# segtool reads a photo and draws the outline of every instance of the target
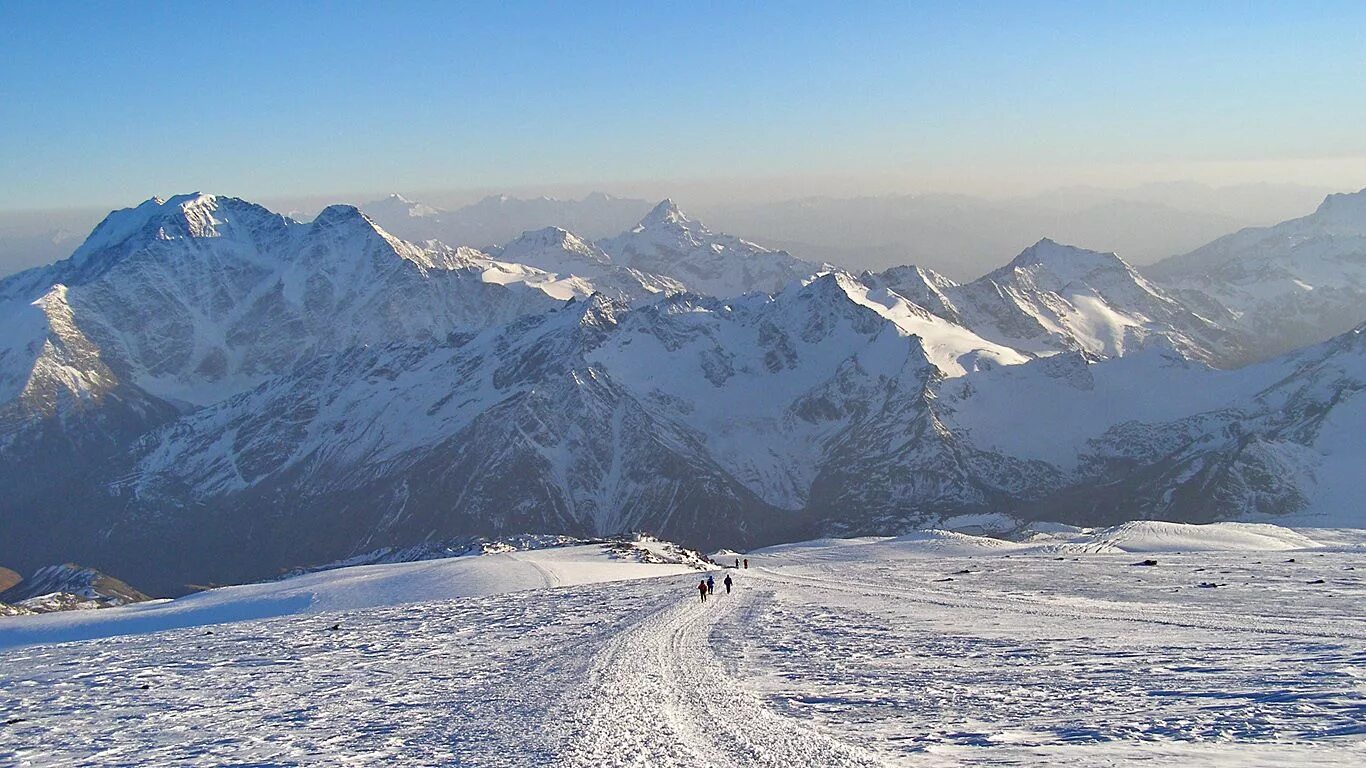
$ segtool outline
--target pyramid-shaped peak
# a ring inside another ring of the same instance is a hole
[[[1073,275],[1082,275],[1098,270],[1115,270],[1130,271],[1129,266],[1116,253],[1095,251],[1074,246],[1058,243],[1048,238],[1043,238],[1036,243],[1023,251],[1008,265],[1007,269],[1027,269],[1033,267],[1042,267],[1062,277]]]
[[[399,241],[382,228],[372,219],[357,207],[349,204],[334,204],[323,209],[312,221],[310,232],[315,235],[325,232],[332,232],[341,237],[376,236],[396,244]]]
[[[359,220],[369,221],[368,217],[356,206],[348,204],[334,204],[323,209],[314,219],[314,224],[332,225],[348,221]]]
[[[685,224],[693,222],[678,207],[671,198],[665,198],[640,221],[641,227],[647,227],[671,224]]]

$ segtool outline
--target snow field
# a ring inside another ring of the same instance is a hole
[[[689,566],[673,563],[643,563],[615,557],[603,545],[585,545],[394,564],[359,566],[318,572],[284,580],[209,590],[172,601],[158,601],[96,611],[65,612],[27,618],[31,621],[0,623],[0,647],[74,641],[292,615],[356,610],[401,604],[459,599],[554,586],[570,586],[693,572]]]
[[[699,604],[696,573],[477,596],[444,595],[426,602],[363,608],[331,602],[332,610],[85,642],[16,646],[0,654],[0,764],[686,766],[1013,765],[1350,766],[1366,758],[1366,553],[1360,532],[1296,533],[1268,526],[1204,527],[1193,532],[1140,523],[1097,533],[1049,525],[1054,542],[1018,544],[934,531],[892,539],[826,540],[749,552],[750,569],[732,570],[737,590]],[[1106,537],[1144,553],[1063,551],[1057,542]],[[563,578],[584,562],[567,547],[533,564]],[[439,572],[380,565],[394,574],[383,593],[403,599],[402,581]],[[1194,536],[1207,549],[1152,552],[1158,539],[1188,545]],[[518,571],[528,563],[490,556],[490,569]],[[1279,548],[1297,534],[1311,547]]]

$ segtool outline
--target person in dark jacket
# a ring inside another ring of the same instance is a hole
[[[733,582],[731,576],[727,574],[723,581],[727,595],[731,592]]]
[[[707,591],[708,595],[714,593],[714,588],[715,584],[714,577],[709,574],[706,580]]]
[[[700,595],[700,600],[705,603],[708,593],[707,584],[705,580],[700,580],[698,587]]]

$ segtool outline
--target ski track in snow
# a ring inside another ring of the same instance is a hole
[[[80,642],[7,648],[0,656],[0,765],[200,765],[723,766],[1014,765],[1343,766],[1364,764],[1366,741],[1366,569],[1362,550],[1158,553],[1156,567],[1133,567],[1138,555],[900,557],[907,549],[855,546],[750,555],[752,569],[735,571],[737,592],[698,602],[695,574],[247,621]]]

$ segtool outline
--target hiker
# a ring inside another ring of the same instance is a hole
[[[737,570],[740,566],[740,559],[736,557],[735,562],[735,567]]]
[[[728,573],[723,581],[727,595],[731,592],[733,582],[731,577]]]
[[[748,569],[748,560],[746,557],[744,560],[744,568],[747,569]]]
[[[709,574],[706,580],[707,593],[710,594],[714,593],[714,589],[715,583],[713,576]]]
[[[700,600],[705,603],[708,593],[706,580],[700,580],[698,587],[700,595]]]

